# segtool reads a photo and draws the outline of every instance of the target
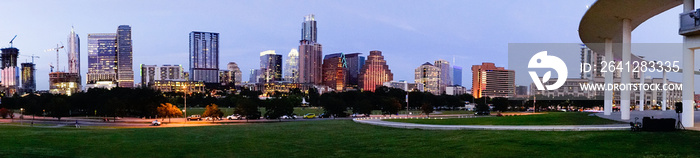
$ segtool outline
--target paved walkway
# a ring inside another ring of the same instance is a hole
[[[643,117],[664,118],[669,118],[678,119],[678,117],[677,113],[673,110],[662,111],[658,110],[635,111],[633,110],[634,111],[630,111],[630,120],[622,120],[621,117],[621,113],[619,112],[614,112],[610,114],[612,115],[605,115],[602,113],[596,113],[597,116],[608,119],[625,122],[632,122],[636,119],[634,118],[639,118],[638,122],[641,122]],[[694,127],[686,127],[686,129],[693,130],[700,130],[700,111],[694,111],[694,118],[695,122]]]
[[[439,130],[516,130],[539,131],[591,131],[614,130],[629,130],[630,128],[629,124],[596,125],[539,125],[535,126],[523,125],[436,125],[422,124],[408,123],[396,122],[384,121],[380,119],[372,118],[360,118],[356,119],[353,119],[354,122],[388,127],[411,129]]]

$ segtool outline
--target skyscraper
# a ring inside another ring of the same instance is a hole
[[[452,68],[451,67],[448,61],[441,59],[434,61],[434,66],[438,67],[440,70],[439,79],[440,77],[439,86],[441,94],[443,92],[444,92],[446,87],[450,85],[452,85],[452,78],[450,74]]]
[[[144,87],[150,87],[157,81],[158,71],[157,65],[143,65],[142,63],[140,73],[141,71],[141,86]]]
[[[32,92],[36,91],[35,71],[35,64],[31,63],[22,63],[21,66],[21,72],[22,70],[21,79],[21,83],[22,89],[23,89],[27,92]]]
[[[131,27],[128,25],[120,25],[117,30],[117,78],[118,86],[121,87],[132,88],[134,85],[134,78],[132,52]]]
[[[80,75],[80,41],[79,37],[75,32],[73,28],[72,28],[69,36],[68,37],[68,64],[69,68],[68,73],[77,73],[79,77]]]
[[[263,81],[266,82],[281,81],[282,79],[282,55],[280,55],[276,54],[274,50],[268,50],[260,53],[260,69],[262,72]]]
[[[96,33],[94,34],[88,34],[88,71],[87,75],[86,86],[91,88],[96,86],[97,82],[105,83],[110,82],[108,87],[115,87],[117,83],[117,41],[115,33]]]
[[[385,61],[381,51],[373,50],[375,51],[370,51],[370,55],[368,56],[362,69],[361,73],[359,77],[359,86],[362,90],[367,91],[374,91],[378,85],[382,85],[384,82],[393,81],[393,75]]]
[[[190,60],[189,64],[190,70],[190,81],[202,81],[206,83],[219,83],[219,73],[218,75],[219,67],[218,68],[219,60],[219,33],[205,32],[192,31],[189,35],[189,48]]]
[[[233,73],[234,84],[236,85],[240,85],[242,81],[242,72],[241,72],[239,67],[238,66],[235,62],[229,62],[227,66],[227,69]]]
[[[453,71],[452,75],[453,79],[453,85],[462,85],[462,67],[458,66],[453,66]]]
[[[291,50],[288,55],[288,57],[286,61],[286,66],[284,70],[284,80],[290,82],[294,83],[298,83],[299,82],[298,77],[299,79],[299,67],[298,63],[299,59],[299,52],[295,49],[291,49]]]
[[[337,91],[342,91],[346,85],[347,81],[346,82],[347,76],[347,69],[346,71],[347,66],[344,54],[342,53],[337,53],[331,54],[325,56],[323,61],[322,70],[323,85],[325,85]]]
[[[362,53],[351,53],[349,54],[345,54],[345,59],[347,67],[346,69],[347,69],[348,74],[346,78],[347,86],[349,87],[358,88],[358,78],[363,66],[365,62],[365,57],[359,55]]]
[[[485,96],[494,97],[512,97],[515,93],[515,87],[514,78],[515,72],[512,70],[508,70],[502,67],[496,67],[494,63],[486,63],[486,62],[481,65],[473,65],[472,68],[473,77],[472,80],[472,95],[476,98],[480,98]]]
[[[439,88],[439,83],[440,79],[439,76],[440,72],[440,68],[437,67],[433,65],[428,62],[427,62],[415,69],[415,83],[419,83],[423,86],[422,89],[427,92],[429,92],[435,94],[440,94],[441,92]]]
[[[302,24],[302,36],[300,41],[299,52],[299,82],[301,83],[322,84],[322,45],[317,42],[316,22],[313,13],[304,17],[304,21]]]

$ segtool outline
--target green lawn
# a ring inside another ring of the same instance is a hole
[[[450,125],[583,125],[606,124],[617,124],[624,123],[593,116],[589,116],[589,113],[569,112],[553,112],[551,113],[542,114],[524,115],[516,116],[494,117],[463,118],[437,119],[388,119],[385,121],[401,122],[412,123],[427,124]]]
[[[328,120],[324,121],[310,121],[201,127],[126,129],[113,129],[35,128],[0,125],[0,141],[0,157],[644,157],[700,157],[700,143],[700,132],[691,131],[677,132],[657,132],[602,131],[590,132],[523,131],[478,131],[467,130],[453,131],[431,130],[399,129],[360,124],[347,120]]]

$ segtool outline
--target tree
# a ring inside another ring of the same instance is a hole
[[[287,97],[281,97],[283,98],[278,98],[268,99],[266,102],[265,109],[266,107],[266,112],[265,116],[270,119],[279,119],[279,121],[281,121],[280,117],[286,115],[290,116],[293,114],[294,110],[294,102],[297,100]]]
[[[219,106],[215,104],[211,104],[206,106],[205,111],[202,116],[205,117],[212,117],[212,121],[216,119],[214,118],[218,118],[223,117],[224,114],[223,113],[218,107]]]
[[[506,111],[509,105],[508,99],[503,97],[495,97],[497,98],[493,98],[492,103],[493,101],[494,109],[494,110],[499,111]]]
[[[246,117],[246,122],[250,119],[256,119],[260,117],[260,113],[258,108],[258,104],[253,101],[253,99],[249,98],[239,98],[241,99],[237,99],[237,105],[235,109],[234,108],[234,113]]]
[[[389,114],[390,116],[393,114],[398,114],[398,112],[401,108],[402,106],[400,102],[397,99],[393,98],[386,98],[386,97],[381,99],[382,104],[380,106],[382,107],[381,110],[383,114]]]
[[[347,105],[338,94],[339,93],[332,92],[330,93],[326,93],[320,96],[321,105],[324,109],[324,111],[332,116],[340,117],[344,117],[347,116],[345,112],[347,109]]]
[[[8,117],[10,112],[8,109],[4,108],[0,108],[0,116],[4,119]]]
[[[428,115],[434,111],[434,107],[431,103],[425,102],[423,103],[422,103],[421,107],[421,111],[424,113],[429,117],[430,116]]]
[[[170,119],[171,117],[182,116],[183,114],[181,110],[177,107],[169,103],[166,103],[162,104],[157,108],[158,114],[159,115],[163,117],[163,121],[165,117],[166,117],[170,118],[168,122],[172,121]]]

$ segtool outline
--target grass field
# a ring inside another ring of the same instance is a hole
[[[0,126],[1,133],[0,138],[0,157],[645,157],[700,157],[699,147],[700,132],[691,131],[654,133],[646,132],[613,131],[582,132],[526,131],[471,131],[467,130],[455,131],[399,129],[360,124],[347,120],[327,120],[325,121],[309,121],[200,127],[128,129],[112,129],[36,128],[9,126]]]
[[[590,113],[568,112],[552,112],[552,113],[528,115],[497,117],[462,118],[438,119],[387,119],[386,121],[400,122],[424,124],[451,125],[583,125],[606,124],[615,124],[624,123],[593,116],[588,116]]]

